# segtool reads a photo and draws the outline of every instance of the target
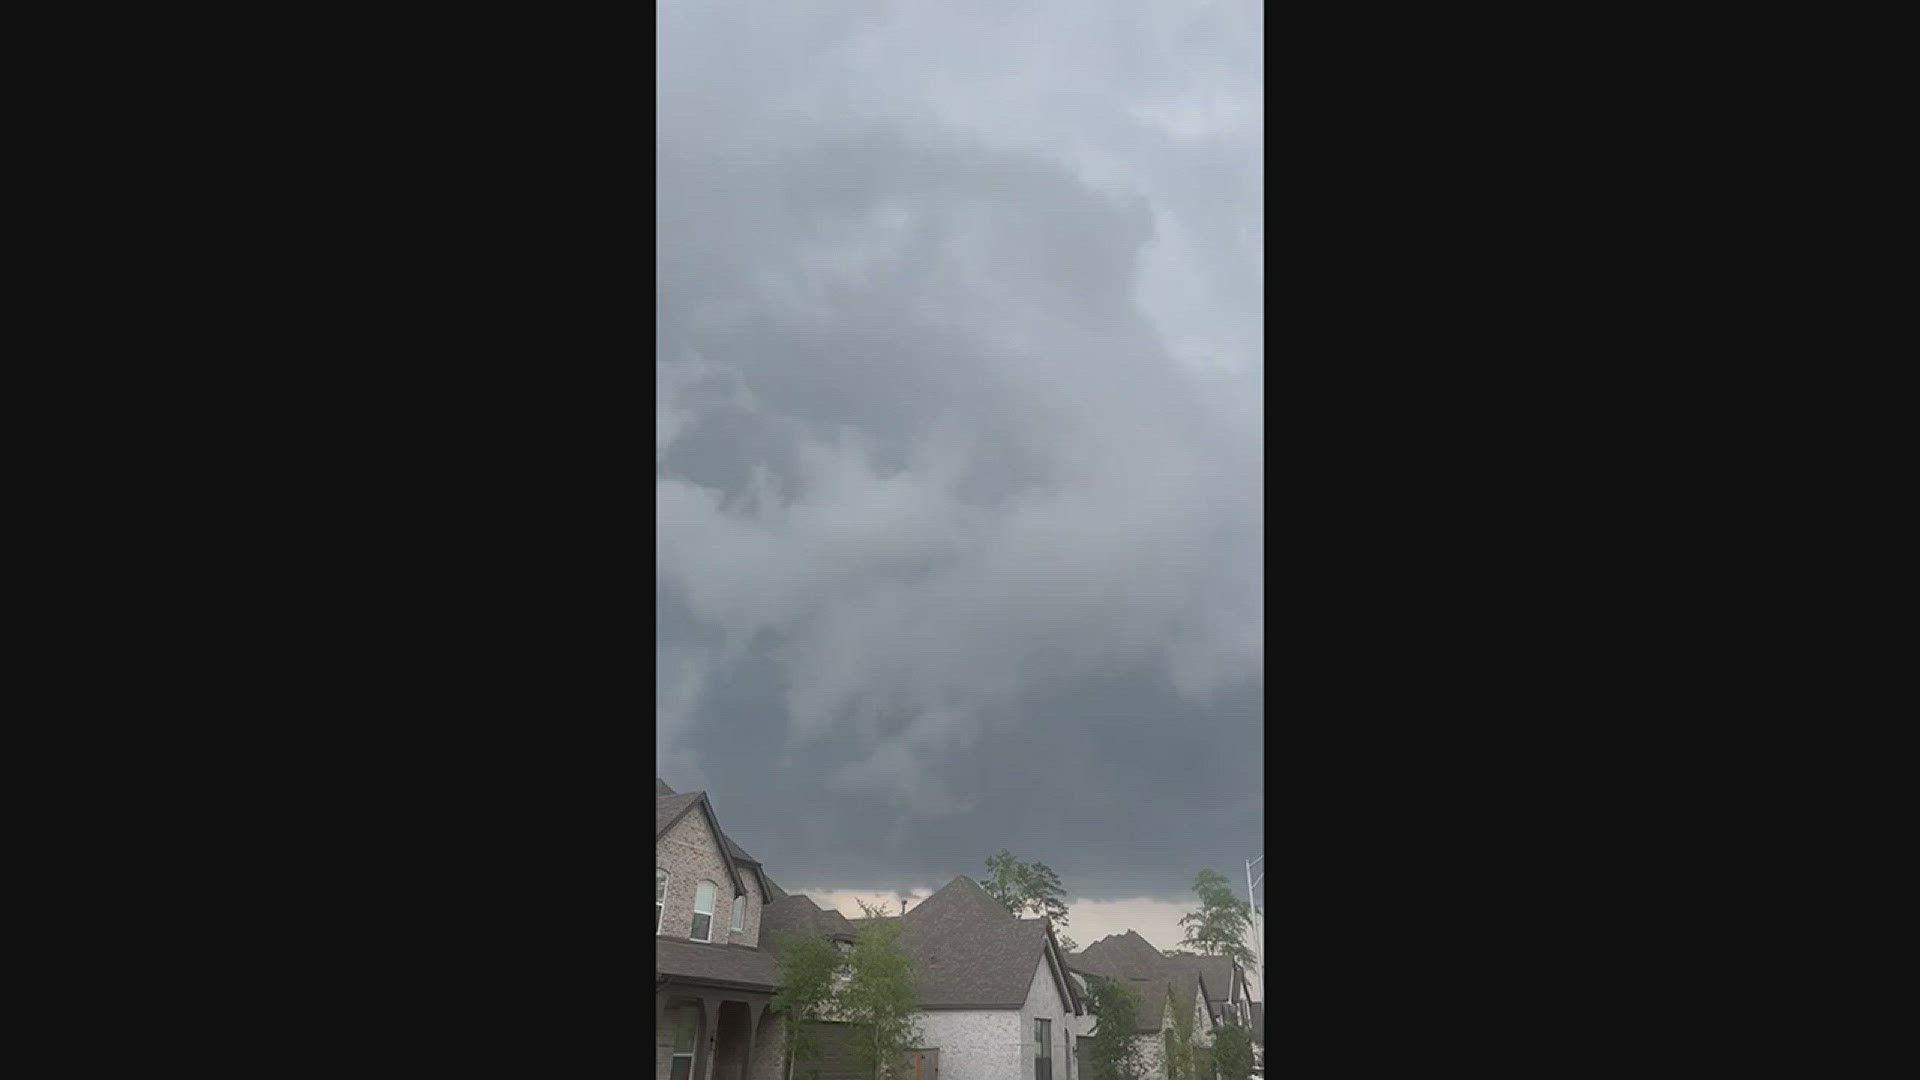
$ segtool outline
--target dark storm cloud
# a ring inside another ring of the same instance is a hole
[[[670,4],[662,9],[658,132],[657,749],[670,784],[711,790],[727,827],[783,881],[909,888],[971,872],[1001,846],[1051,862],[1078,896],[1176,895],[1208,864],[1229,872],[1260,847],[1263,670],[1258,7],[1247,3],[1071,5],[841,4],[811,16],[778,5]]]

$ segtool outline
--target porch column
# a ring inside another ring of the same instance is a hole
[[[746,1021],[747,1027],[744,1057],[742,1061],[739,1080],[751,1080],[751,1073],[757,1030],[760,1019],[760,1010],[751,1002],[745,1002]]]
[[[695,1074],[705,1080],[712,1080],[714,1061],[717,1050],[717,1039],[719,1004],[712,996],[703,995],[700,1000],[703,1012],[704,1026],[702,1041],[699,1045],[702,1052],[694,1070]]]

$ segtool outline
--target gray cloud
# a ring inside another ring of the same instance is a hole
[[[1263,229],[1258,5],[838,3],[824,17],[761,4],[669,3],[660,11],[656,470],[658,749],[669,783],[712,790],[724,822],[785,883],[909,889],[968,871],[1001,846],[1051,862],[1083,896],[1172,895],[1204,864],[1230,871],[1260,847],[1263,668],[1260,267]]]

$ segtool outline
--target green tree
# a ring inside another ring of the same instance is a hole
[[[1227,878],[1207,868],[1197,875],[1194,890],[1201,900],[1201,909],[1184,915],[1180,920],[1185,932],[1184,944],[1206,955],[1228,956],[1244,966],[1251,966],[1255,960],[1253,951],[1247,944],[1251,925],[1249,904],[1237,898]]]
[[[1066,934],[1058,931],[1056,935],[1057,942],[1061,950],[1068,953],[1076,952],[1079,948],[1076,942]]]
[[[1219,1077],[1235,1080],[1250,1076],[1254,1065],[1253,1045],[1249,1029],[1237,1023],[1224,1023],[1214,1033],[1212,1061]]]
[[[1097,1018],[1095,1029],[1082,1045],[1082,1057],[1085,1080],[1139,1080],[1145,1069],[1136,1034],[1139,1000],[1137,992],[1123,980],[1089,977],[1087,998],[1089,1009]]]
[[[899,944],[900,920],[890,917],[886,904],[872,905],[858,901],[864,916],[856,925],[855,943],[848,959],[848,977],[838,997],[839,1013],[862,1033],[858,1044],[859,1058],[877,1080],[891,1072],[906,1050],[916,1045],[920,1038],[915,1018],[917,1003],[911,960]]]
[[[1026,912],[1046,918],[1058,935],[1069,923],[1062,882],[1056,872],[1040,862],[1023,863],[1005,849],[1000,853],[985,860],[988,874],[981,887],[1015,914]]]
[[[1171,1011],[1170,1022],[1166,1030],[1166,1070],[1167,1080],[1194,1080],[1194,1008],[1190,1001],[1183,1006],[1176,996],[1166,1004]]]
[[[794,1080],[796,1063],[804,1057],[811,1059],[816,1051],[812,1025],[833,1009],[844,960],[831,942],[820,936],[783,933],[778,936],[780,949],[779,968],[779,989],[770,1003],[784,1018],[782,1040],[788,1067],[787,1080]]]

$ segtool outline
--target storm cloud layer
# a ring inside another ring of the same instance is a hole
[[[1054,865],[1077,897],[1181,896],[1202,865],[1233,873],[1261,848],[1263,665],[1261,42],[1258,4],[1109,0],[1098,3],[664,3],[659,10],[657,152],[657,749],[662,777],[679,790],[708,789],[727,828],[788,888],[922,888],[968,872],[1001,847]]]

